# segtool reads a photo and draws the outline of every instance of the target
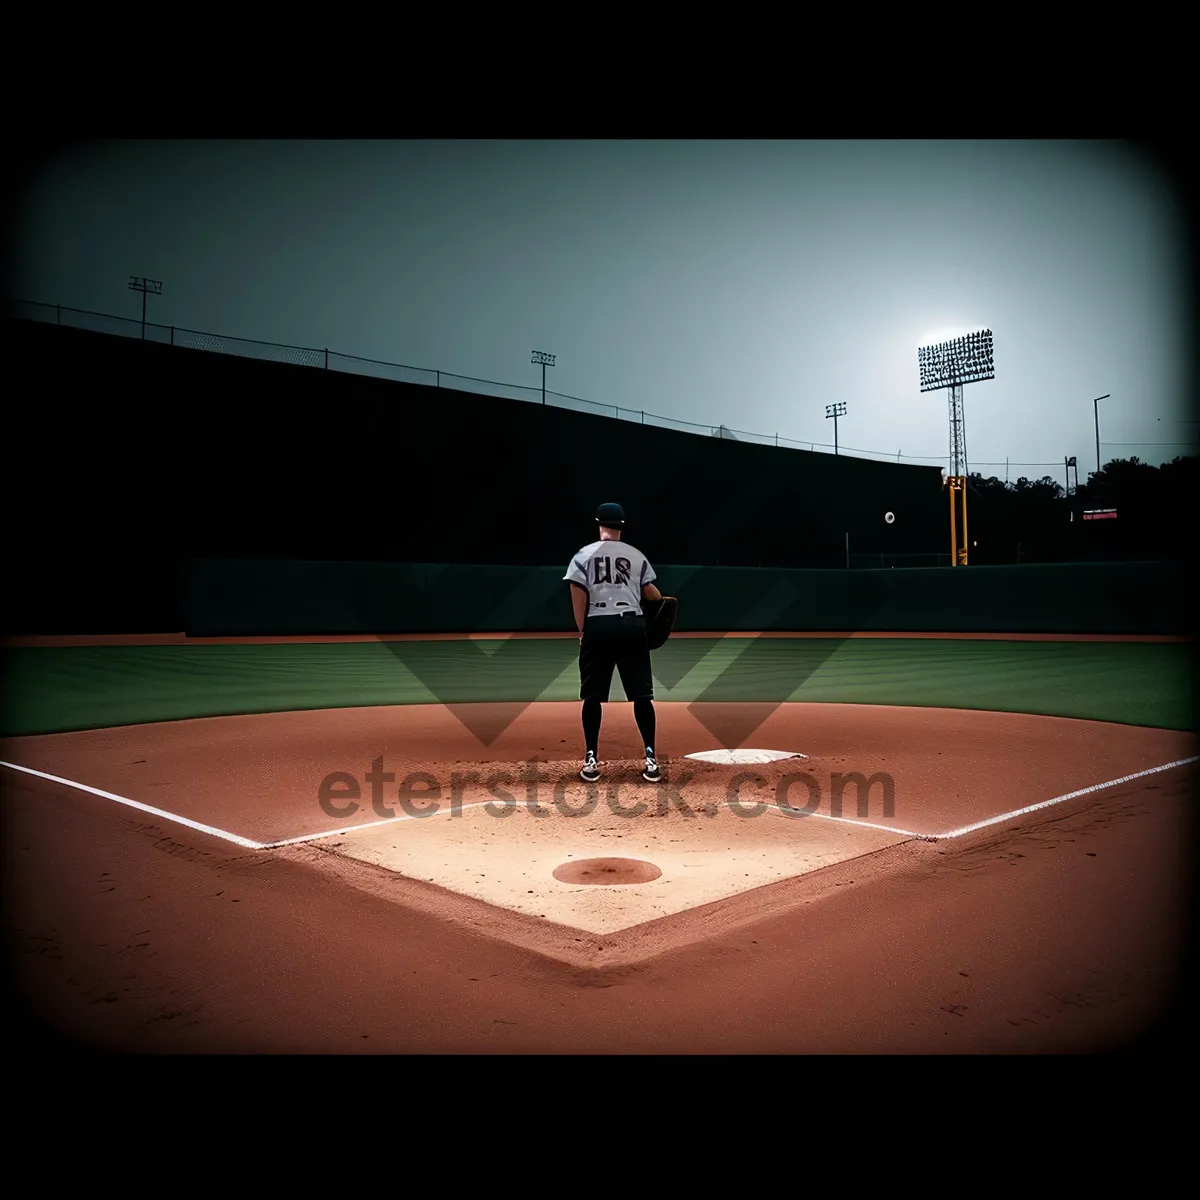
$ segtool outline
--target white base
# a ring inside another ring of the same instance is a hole
[[[689,759],[726,764],[749,763],[763,763],[790,758],[804,758],[808,756],[795,752],[758,749],[742,749],[734,750],[722,749],[691,753],[684,756]]]

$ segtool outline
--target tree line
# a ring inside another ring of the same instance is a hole
[[[1190,557],[1194,534],[1192,529],[1197,477],[1197,457],[1189,454],[1157,466],[1135,457],[1111,460],[1076,485],[1074,472],[1059,481],[1048,475],[1035,480],[1023,476],[1012,482],[974,472],[967,476],[968,561],[979,564],[1130,559],[1140,560]],[[1115,517],[1091,515],[1101,510],[1115,510]]]

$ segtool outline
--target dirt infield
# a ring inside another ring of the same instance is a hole
[[[666,784],[641,780],[630,704],[609,705],[600,742],[606,773],[597,789],[578,780],[578,705],[497,706],[490,745],[476,705],[469,726],[447,705],[426,705],[221,717],[5,740],[7,878],[19,985],[30,1013],[64,1042],[119,1051],[317,1053],[1056,1053],[1116,1048],[1145,1030],[1175,994],[1187,912],[1194,735],[1086,721],[981,712],[790,703],[777,706],[755,731],[751,744],[798,756],[739,767],[686,760],[684,754],[723,747],[720,706],[658,705]],[[837,777],[875,781],[864,794],[851,783],[837,802]]]

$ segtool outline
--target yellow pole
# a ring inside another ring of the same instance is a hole
[[[955,513],[956,505],[957,477],[952,477],[949,481],[951,542],[952,551],[951,560],[951,565],[957,565],[958,559]]]
[[[962,477],[962,503],[963,557],[963,565],[968,565],[969,545],[967,523],[967,489],[966,485],[967,481],[966,477]]]

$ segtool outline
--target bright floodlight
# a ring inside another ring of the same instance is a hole
[[[838,444],[837,428],[838,424],[838,417],[846,414],[846,404],[843,402],[837,402],[826,406],[826,419],[832,418],[834,422],[835,438],[835,455],[839,453]]]
[[[939,344],[917,348],[920,377],[920,391],[926,392],[994,378],[993,342],[991,329],[984,329]]]
[[[531,360],[533,364],[542,366],[542,400],[543,406],[546,402],[545,375],[546,367],[555,365],[555,355],[537,351],[533,351]]]
[[[951,548],[953,565],[967,565],[967,481],[969,470],[967,465],[963,403],[963,388],[965,384],[994,378],[992,330],[983,329],[917,349],[921,392],[946,389],[949,394],[950,438],[950,463],[947,481],[950,487],[951,511]],[[955,500],[961,496],[962,516],[962,547],[958,543]]]

